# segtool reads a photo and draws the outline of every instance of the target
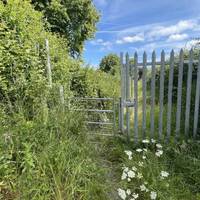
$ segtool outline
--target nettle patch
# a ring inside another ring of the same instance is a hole
[[[125,155],[124,165],[122,168],[121,183],[121,187],[117,191],[120,198],[124,200],[131,200],[142,199],[146,200],[150,199],[152,200],[159,199],[163,197],[160,191],[165,190],[169,187],[170,181],[168,180],[169,174],[160,163],[160,158],[161,160],[164,153],[163,146],[152,139],[152,140],[146,139],[142,141],[142,148],[138,148],[133,151],[128,150],[124,151]]]

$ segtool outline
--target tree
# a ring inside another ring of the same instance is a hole
[[[99,15],[96,9],[91,0],[32,0],[32,3],[35,7],[35,9],[43,12],[50,26],[51,31],[59,34],[67,39],[70,53],[73,57],[80,55],[83,49],[84,41],[92,38],[96,30],[96,24],[99,19]]]
[[[120,58],[115,54],[109,54],[103,58],[102,59],[100,63],[100,70],[110,74],[115,75],[118,71],[119,73],[120,65]]]

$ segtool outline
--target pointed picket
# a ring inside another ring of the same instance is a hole
[[[143,68],[142,83],[142,89],[143,101],[142,112],[143,114],[142,117],[143,115],[142,120],[142,126],[143,138],[147,137],[146,136],[146,81],[147,65],[147,56],[146,52],[144,52],[143,57]]]
[[[130,64],[129,55],[127,52],[126,57],[126,101],[129,101],[130,99],[130,78],[129,74],[130,70]],[[126,107],[126,117],[127,133],[127,138],[129,142],[130,140],[130,108],[128,107]]]
[[[167,109],[168,107],[167,114],[167,139],[168,141],[171,135],[171,122],[172,106],[172,98],[173,82],[174,66],[174,52],[172,49],[170,56],[170,68],[169,75],[168,90],[168,104]]]
[[[199,60],[197,74],[196,90],[195,105],[194,120],[193,135],[194,138],[196,138],[198,125],[199,115],[199,110],[200,94],[200,54],[199,56]]]
[[[138,68],[137,64],[138,62],[138,58],[137,51],[134,56],[134,99],[135,103],[134,106],[134,141],[136,141],[137,143],[138,139]]]
[[[189,62],[188,71],[187,88],[186,99],[186,103],[185,120],[185,135],[187,138],[189,134],[189,130],[190,126],[189,128],[190,119],[190,115],[191,99],[191,92],[192,80],[193,64],[193,51],[191,48],[189,55]]]
[[[156,55],[155,50],[152,55],[152,66],[151,81],[151,114],[150,118],[151,116],[150,122],[151,120],[150,124],[151,122],[151,138],[155,137],[154,136],[154,125],[155,127],[154,122],[155,124],[154,120],[155,104],[155,83],[156,67]]]
[[[180,130],[181,116],[182,99],[182,92],[183,76],[183,70],[184,58],[184,54],[183,49],[181,49],[179,57],[179,66],[178,81],[177,98],[177,103],[176,120],[176,138],[178,138],[180,134]]]
[[[159,104],[160,108],[159,115],[159,140],[163,139],[162,138],[163,128],[163,108],[164,92],[164,84],[165,68],[165,54],[164,49],[161,54],[161,62],[160,77],[160,82],[159,97]]]

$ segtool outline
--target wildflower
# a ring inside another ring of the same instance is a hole
[[[132,168],[133,171],[137,171],[137,169],[134,165]]]
[[[157,140],[151,139],[151,143],[153,143],[153,144],[157,142],[155,141]]]
[[[132,180],[129,178],[126,180],[129,182]]]
[[[138,198],[140,196],[138,194],[134,193],[133,192],[132,196],[134,200]]]
[[[144,150],[142,151],[147,152],[147,149],[145,148],[142,149]]]
[[[129,160],[132,160],[132,152],[130,151],[124,151],[128,157]]]
[[[136,174],[135,173],[134,171],[130,170],[127,174],[129,178],[134,178]]]
[[[167,178],[169,175],[169,173],[165,171],[161,171],[161,179]]]
[[[142,152],[142,149],[136,149],[136,152],[140,152],[138,153]]]
[[[144,184],[140,186],[140,190],[143,192],[147,192],[148,190]]]
[[[157,197],[157,193],[153,191],[150,193],[150,196],[151,200],[155,200]]]
[[[125,180],[127,177],[127,175],[124,171],[121,177],[121,180]]]
[[[126,190],[127,195],[131,195],[131,190],[129,189]]]
[[[140,173],[138,173],[137,176],[139,179],[143,178],[143,175]]]
[[[139,161],[138,165],[141,167],[142,167],[144,163],[140,161]]]
[[[148,144],[151,142],[147,139],[141,141],[143,142],[141,143]]]
[[[141,157],[144,159],[146,159],[146,156],[144,155]]]
[[[118,194],[121,199],[125,200],[127,196],[126,197],[126,193],[125,190],[119,188],[117,191],[118,191]]]
[[[158,157],[159,157],[163,154],[163,150],[159,150],[154,154]]]
[[[129,171],[128,167],[123,167],[124,170],[122,171],[127,172]]]
[[[156,143],[156,147],[160,149],[162,148],[162,145],[158,143],[157,145]]]

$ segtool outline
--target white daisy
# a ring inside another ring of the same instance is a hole
[[[125,200],[127,196],[126,193],[126,191],[122,189],[119,188],[118,191],[117,189],[119,197],[123,200]]]
[[[150,193],[150,196],[151,200],[155,200],[157,197],[157,193],[153,191]]]

